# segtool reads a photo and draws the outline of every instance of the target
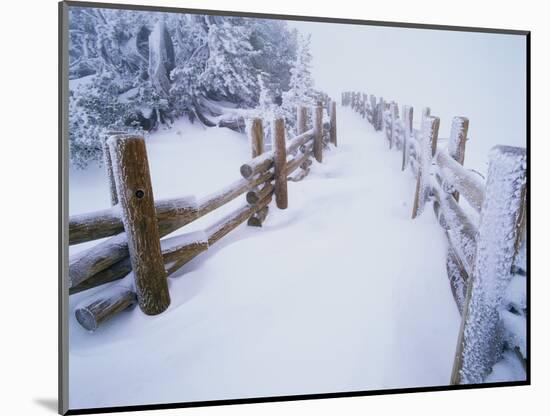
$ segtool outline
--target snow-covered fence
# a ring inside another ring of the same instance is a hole
[[[343,93],[342,98],[343,105],[350,105],[362,115],[362,106],[366,107],[367,120],[376,128],[381,118],[390,149],[395,148],[402,150],[402,170],[409,166],[417,178],[412,217],[420,215],[427,202],[432,200],[435,214],[445,232],[448,243],[447,272],[453,294],[462,317],[451,379],[452,384],[481,383],[490,372],[505,350],[513,351],[524,366],[526,355],[526,333],[525,298],[517,281],[525,276],[525,265],[521,264],[523,257],[526,218],[526,151],[522,147],[496,146],[490,151],[488,177],[484,182],[478,174],[463,167],[469,121],[466,117],[454,117],[447,148],[438,149],[439,118],[431,116],[428,106],[422,110],[418,130],[413,128],[413,107],[403,106],[401,119],[395,102],[385,106],[373,96],[360,98],[356,93]],[[459,200],[459,195],[471,208],[466,208]]]
[[[275,146],[270,152],[264,152],[264,120],[254,119],[249,126],[252,159],[241,166],[240,171],[243,177],[221,190],[198,200],[193,195],[154,201],[151,184],[145,142],[142,137],[110,132],[104,146],[104,159],[111,187],[112,208],[69,217],[69,244],[73,245],[100,239],[105,240],[88,249],[72,255],[69,260],[69,293],[73,294],[118,280],[122,282],[99,290],[75,308],[75,315],[78,322],[87,330],[95,330],[101,324],[137,302],[145,314],[160,314],[171,304],[166,278],[248,219],[248,225],[260,227],[267,217],[269,205],[274,195],[279,209],[288,207],[287,181],[299,181],[308,175],[314,156],[320,163],[324,149],[330,141],[336,146],[336,103],[330,102],[330,122],[323,122],[323,109],[320,104],[312,108],[313,126],[307,130],[307,108],[298,108],[298,135],[286,141],[284,119],[274,120]],[[169,234],[221,207],[241,195],[246,195],[246,203],[203,231],[185,233],[174,237],[164,238]]]

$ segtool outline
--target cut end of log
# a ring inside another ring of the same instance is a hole
[[[136,293],[125,287],[115,286],[104,289],[95,294],[82,305],[75,310],[75,316],[78,323],[88,331],[95,331],[100,325],[123,311],[136,304],[137,300]]]
[[[249,219],[247,223],[248,226],[261,227],[267,216],[269,210],[269,206],[265,206],[265,207],[257,212],[251,217]]]
[[[243,177],[248,179],[249,178],[253,175],[253,170],[250,166],[245,164],[240,167],[240,172]]]
[[[80,325],[84,328],[89,331],[94,331],[98,328],[98,324],[94,316],[90,310],[86,307],[82,307],[75,311],[75,315],[76,319]]]

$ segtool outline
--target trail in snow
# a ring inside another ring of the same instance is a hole
[[[313,164],[312,172],[303,182],[289,183],[289,209],[282,211],[273,206],[262,229],[242,226],[181,269],[177,277],[169,279],[172,304],[164,314],[148,318],[137,309],[126,312],[91,335],[82,330],[71,316],[70,329],[70,404],[72,408],[193,401],[444,385],[449,381],[460,320],[445,272],[446,241],[429,208],[417,220],[410,220],[415,183],[411,173],[400,171],[400,153],[387,149],[387,141],[351,110],[338,108],[339,147],[325,153],[323,165]],[[71,306],[89,294],[71,295]]]

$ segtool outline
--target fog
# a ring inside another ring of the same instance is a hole
[[[288,22],[301,32],[311,34],[312,68],[316,88],[326,91],[332,96],[339,98],[342,91],[352,90],[365,92],[397,102],[414,106],[416,121],[422,107],[430,106],[433,114],[441,118],[440,137],[448,137],[452,117],[460,115],[470,118],[469,141],[467,145],[466,164],[482,171],[486,171],[487,151],[497,143],[526,147],[526,43],[525,36],[418,29],[383,27],[329,23],[299,22]]]

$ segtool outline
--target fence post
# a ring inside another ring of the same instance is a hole
[[[286,156],[285,130],[285,123],[283,118],[277,118],[274,122],[274,145],[275,143],[274,153],[275,194],[276,204],[279,209],[286,209],[288,205],[287,180]]]
[[[313,151],[315,158],[317,162],[322,163],[323,156],[322,153],[322,149],[323,145],[322,141],[323,125],[323,109],[319,104],[315,107],[314,118],[314,138]]]
[[[336,102],[332,102],[330,114],[330,140],[335,146],[339,145],[337,143],[337,135],[336,114]]]
[[[251,150],[252,158],[254,158],[265,152],[264,151],[264,136],[263,123],[261,118],[253,118],[250,133],[251,146]]]
[[[418,169],[416,189],[413,207],[412,218],[416,218],[422,211],[426,201],[430,187],[429,185],[430,175],[430,170],[432,159],[435,153],[437,142],[440,120],[436,117],[427,117],[422,124],[422,130],[420,139],[420,153],[417,157],[418,165]]]
[[[412,131],[413,110],[413,106],[404,105],[403,108],[402,127],[403,125],[403,138],[402,149],[403,153],[402,158],[402,171],[404,171],[407,166],[409,162],[409,145],[408,141]],[[421,129],[422,129],[423,124],[422,122]]]
[[[424,107],[422,110],[421,121],[420,125],[422,125],[423,120],[427,117],[431,115],[431,111],[430,107]]]
[[[376,108],[376,117],[375,130],[380,131],[383,129],[384,117],[384,111],[385,103],[383,97],[380,97],[379,100],[378,104]]]
[[[260,118],[254,118],[252,124],[251,131],[252,159],[264,153],[265,149],[264,144],[264,139],[263,120]],[[266,206],[260,211],[255,213],[248,219],[247,224],[250,226],[257,226],[261,227],[267,216],[269,208]],[[259,191],[259,187],[257,190]]]
[[[108,142],[112,162],[118,197],[121,207],[123,222],[127,238],[130,261],[134,274],[135,287],[139,306],[144,313],[150,315],[156,315],[167,309],[170,303],[167,278],[161,251],[160,240],[156,215],[145,142],[142,137],[129,135],[112,136]]]
[[[501,356],[502,338],[499,311],[502,305],[502,299],[511,279],[511,270],[522,235],[521,224],[524,217],[524,201],[526,190],[526,149],[508,146],[494,146],[489,155],[490,160],[486,184],[486,191],[481,213],[474,267],[473,273],[469,280],[451,380],[451,384],[464,384],[481,383]]]
[[[116,135],[125,134],[121,131],[108,131],[102,138],[101,142],[102,146],[103,160],[106,170],[109,186],[111,205],[113,206],[118,204],[118,198],[117,194],[115,181],[114,179],[112,162],[107,141],[111,136]]]
[[[299,135],[307,131],[307,108],[303,106],[301,106],[297,108],[297,131],[298,135]]]
[[[464,164],[465,152],[465,148],[467,135],[469,124],[468,118],[464,117],[454,117],[452,121],[450,136],[448,146],[448,151],[450,156],[455,160],[462,165]],[[456,201],[460,200],[459,199],[459,193],[456,191],[452,193]]]
[[[398,107],[397,103],[393,102],[390,109],[391,124],[390,129],[390,149],[392,149],[394,144],[396,132],[396,125],[398,114]]]
[[[376,110],[377,101],[375,96],[371,94],[370,97],[370,102],[373,115],[373,121],[374,119],[374,114]]]

